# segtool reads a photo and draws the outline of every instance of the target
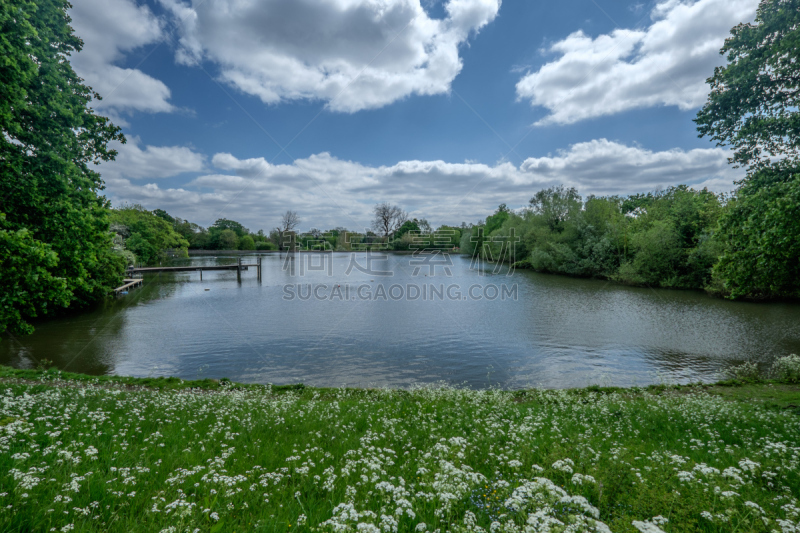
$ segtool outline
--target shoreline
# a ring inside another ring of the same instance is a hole
[[[774,400],[791,406],[794,401],[800,415],[800,384],[791,384],[764,378],[732,379],[684,384],[656,384],[624,387],[592,385],[581,387],[506,389],[492,387],[480,388],[468,388],[439,383],[422,384],[411,387],[330,387],[309,386],[302,383],[290,384],[265,384],[236,382],[224,377],[219,379],[209,378],[190,380],[171,376],[153,377],[139,377],[115,375],[93,375],[61,371],[56,368],[46,369],[21,369],[0,365],[0,387],[12,381],[22,383],[72,385],[119,386],[131,391],[142,390],[154,390],[218,392],[233,390],[281,394],[286,392],[317,394],[322,394],[334,391],[345,391],[367,395],[378,393],[412,393],[419,390],[449,389],[478,394],[487,392],[518,398],[524,398],[532,394],[626,394],[630,395],[675,393],[686,394],[700,393],[739,398],[736,391],[746,391],[745,400]]]

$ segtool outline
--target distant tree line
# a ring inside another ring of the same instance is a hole
[[[462,236],[461,251],[489,260],[515,263],[517,267],[524,267],[543,272],[610,279],[632,284],[679,288],[709,288],[714,281],[713,268],[720,258],[724,245],[718,237],[717,230],[725,199],[707,190],[697,191],[685,186],[672,187],[664,191],[629,196],[589,197],[584,200],[575,189],[558,186],[537,192],[530,200],[527,208],[514,212],[502,205],[482,223],[474,226]]]
[[[314,228],[306,232],[295,231],[300,219],[296,211],[288,211],[281,217],[281,225],[266,233],[262,230],[253,233],[241,223],[230,219],[218,219],[208,229],[172,215],[161,209],[150,211],[139,205],[124,205],[110,210],[110,228],[114,235],[113,242],[115,251],[125,258],[127,264],[154,264],[170,259],[188,256],[188,250],[244,250],[263,251],[280,250],[345,251],[370,249],[381,250],[409,250],[429,248],[455,248],[461,239],[461,228],[446,226],[433,230],[425,219],[410,219],[400,207],[377,204],[374,209],[376,220],[381,217],[381,223],[375,222],[372,230],[353,231],[341,226],[324,231]],[[387,212],[391,214],[389,218],[384,218]]]
[[[800,297],[800,174],[795,169],[770,167],[758,171],[743,181],[732,196],[694,189],[683,185],[645,194],[582,198],[574,188],[554,187],[537,192],[525,208],[514,212],[502,204],[493,214],[463,233],[460,250],[487,260],[513,263],[517,266],[542,272],[607,279],[635,285],[704,290],[725,296],[759,298]]]

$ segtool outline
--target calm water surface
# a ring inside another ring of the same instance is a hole
[[[292,256],[264,255],[261,282],[252,267],[238,281],[235,271],[204,272],[202,282],[196,272],[146,275],[144,287],[92,311],[39,324],[34,335],[20,338],[0,337],[0,363],[17,367],[33,367],[44,357],[63,370],[96,374],[228,378],[235,381],[279,384],[300,382],[320,386],[408,386],[439,381],[474,387],[571,387],[595,384],[627,386],[663,382],[714,381],[727,366],[751,359],[767,366],[775,357],[800,352],[800,305],[743,303],[711,298],[702,293],[625,287],[611,283],[517,271],[512,274],[472,265],[468,257],[450,256],[451,265],[440,256],[421,266],[411,255],[393,255],[368,262],[365,254],[328,254],[330,268],[320,253]],[[236,260],[198,256],[187,261],[193,265],[220,264]],[[392,272],[393,276],[377,276],[376,271]],[[319,298],[309,296],[309,284]],[[510,294],[495,293],[504,286]]]

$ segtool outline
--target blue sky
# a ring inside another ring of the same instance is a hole
[[[502,203],[521,208],[538,189],[561,183],[577,187],[582,194],[627,194],[681,183],[727,191],[740,173],[727,165],[728,152],[697,136],[692,119],[708,93],[704,81],[723,60],[717,53],[731,26],[754,18],[756,0],[695,0],[633,3],[604,0],[567,0],[559,2],[372,0],[167,0],[73,0],[73,27],[87,44],[73,60],[74,68],[105,98],[94,106],[121,125],[128,139],[116,162],[99,166],[112,203],[134,202],[206,225],[221,217],[239,220],[252,229],[275,227],[285,209],[298,210],[304,227],[368,226],[372,204],[388,200],[435,224],[476,222]]]

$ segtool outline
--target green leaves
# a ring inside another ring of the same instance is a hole
[[[28,320],[36,317],[49,306],[66,307],[71,299],[65,279],[54,277],[50,271],[58,264],[58,255],[51,246],[34,239],[30,231],[26,229],[16,230],[5,229],[5,215],[0,212],[0,331],[10,330],[15,333],[29,333],[34,331]]]
[[[720,236],[726,246],[725,251],[715,269],[715,274],[723,280],[725,287],[732,297],[752,296],[757,297],[800,297],[800,170],[772,167],[760,170],[745,181],[727,207],[720,221]]]
[[[733,28],[720,53],[727,54],[729,65],[717,68],[708,83],[712,86],[708,101],[695,120],[701,136],[709,136],[720,145],[731,145],[735,151],[731,163],[748,168],[748,177],[743,180],[720,220],[719,235],[725,250],[714,271],[716,282],[732,297],[767,297],[800,296],[800,180],[797,173],[800,164],[800,0],[765,0],[760,3],[755,24],[741,24]]]
[[[116,154],[106,146],[113,139],[125,141],[119,130],[106,118],[95,115],[89,107],[93,94],[72,69],[68,61],[69,55],[80,50],[82,43],[72,32],[67,14],[68,2],[61,0],[0,0],[0,128],[4,133],[0,138],[0,212],[6,212],[4,262],[17,264],[14,273],[7,274],[3,295],[6,318],[0,322],[0,333],[7,327],[28,332],[27,318],[49,314],[66,305],[83,306],[104,297],[122,278],[123,261],[112,250],[107,215],[107,201],[97,193],[104,187],[100,176],[89,168],[90,163],[112,159]],[[40,253],[44,246],[58,259],[44,259]],[[23,261],[33,261],[30,272],[21,268]]]
[[[167,221],[165,212],[151,212],[138,205],[134,205],[111,210],[112,229],[124,240],[124,247],[135,255],[137,261],[146,264],[151,264],[167,258],[167,251],[172,251],[183,257],[188,255],[188,241],[175,231],[173,224]]]
[[[765,0],[760,3],[755,24],[741,24],[732,29],[732,36],[727,39],[720,53],[727,54],[729,65],[715,69],[714,75],[708,79],[711,89],[708,101],[695,120],[701,136],[709,136],[720,145],[732,145],[734,152],[733,163],[755,170],[781,160],[793,164],[800,162],[800,115],[797,110],[800,103],[800,0]]]
[[[694,190],[684,184],[663,191],[620,197],[588,197],[584,203],[577,191],[561,187],[538,191],[531,201],[531,209],[519,216],[513,213],[499,233],[513,227],[522,240],[516,247],[516,257],[525,259],[533,269],[546,272],[611,279],[631,284],[667,287],[703,289],[711,280],[712,267],[720,253],[718,242],[714,239],[714,231],[722,208],[720,197],[707,190]]]
[[[551,230],[556,231],[562,231],[564,223],[575,215],[576,212],[581,210],[582,204],[582,200],[576,189],[572,188],[565,188],[563,185],[539,191],[529,201],[533,213],[543,216]]]

